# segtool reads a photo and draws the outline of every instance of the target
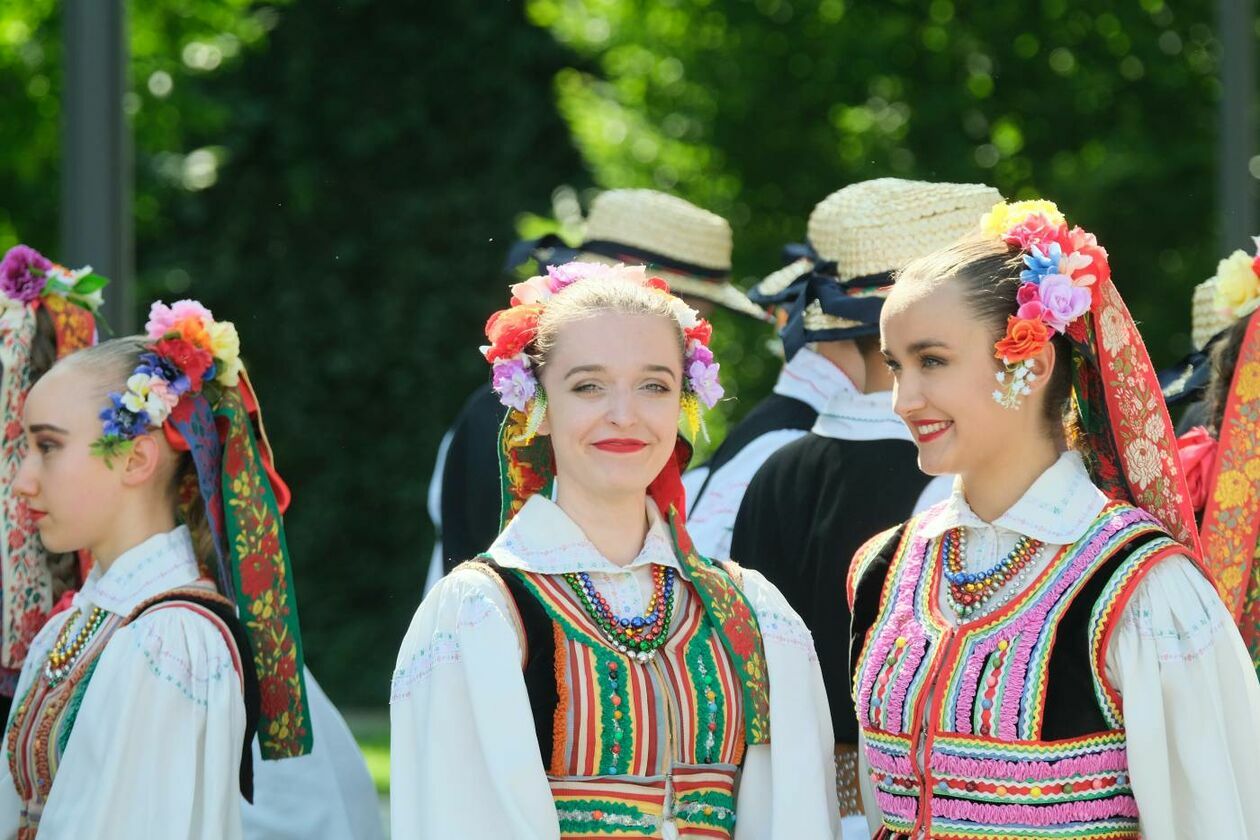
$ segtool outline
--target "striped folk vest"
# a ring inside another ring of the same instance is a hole
[[[849,578],[849,599],[853,608],[854,698],[878,806],[885,817],[882,838],[929,837],[949,840],[1061,838],[1092,840],[1139,837],[1137,806],[1129,782],[1125,735],[1119,695],[1105,676],[1105,655],[1112,627],[1144,573],[1162,558],[1182,550],[1147,513],[1126,505],[1108,504],[1079,541],[1062,549],[1026,591],[993,614],[954,626],[940,614],[941,541],[916,537],[917,519],[871,540],[856,556]]]
[[[528,649],[525,675],[537,732],[564,840],[625,837],[661,838],[666,821],[672,821],[681,838],[731,838],[735,821],[734,780],[745,751],[744,700],[737,672],[691,583],[679,579],[669,639],[651,660],[642,664],[611,647],[562,577],[493,566],[517,606]]]
[[[5,737],[10,771],[22,805],[17,840],[34,840],[60,764],[93,674],[106,647],[116,632],[149,611],[166,608],[191,609],[216,625],[236,658],[237,670],[247,682],[247,710],[252,699],[256,706],[257,689],[249,675],[243,673],[239,651],[247,643],[234,613],[236,607],[215,591],[214,582],[203,580],[141,604],[128,618],[110,612],[82,650],[67,676],[53,686],[45,676],[42,662],[23,696],[18,701]],[[241,772],[242,793],[252,797],[252,756],[249,749],[256,723],[256,711],[247,711],[247,730],[243,750]]]

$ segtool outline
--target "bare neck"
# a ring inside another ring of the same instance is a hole
[[[594,496],[571,484],[567,485],[562,481],[557,483],[556,503],[566,515],[576,523],[602,556],[618,566],[625,566],[632,562],[641,552],[648,530],[648,523],[644,494],[620,494],[616,496]]]
[[[1060,454],[1053,440],[1039,437],[1018,454],[1007,453],[993,462],[963,475],[962,480],[965,498],[974,513],[985,522],[992,522],[1003,515],[1025,494],[1041,475],[1058,461]]]
[[[165,506],[137,505],[131,510],[124,510],[115,521],[112,531],[87,549],[92,553],[93,563],[106,573],[118,557],[156,535],[166,533],[174,529],[176,524],[173,512]]]
[[[829,361],[844,373],[859,391],[864,390],[865,374],[865,365],[861,354],[857,347],[856,342],[849,340],[817,342],[811,348],[821,356]]]

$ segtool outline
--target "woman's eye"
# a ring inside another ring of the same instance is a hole
[[[928,368],[932,368],[946,365],[945,361],[939,357],[931,356],[924,356],[921,361],[923,367]]]
[[[670,387],[662,383],[656,382],[646,383],[644,387],[651,392],[664,394],[671,391]]]
[[[885,359],[884,363],[888,370],[895,374],[900,371],[900,365],[895,361],[889,359]]]
[[[36,449],[42,454],[47,454],[57,448],[57,444],[55,442],[44,440],[36,442]]]
[[[580,383],[572,389],[574,393],[595,393],[599,388],[598,384],[589,382],[587,383]]]

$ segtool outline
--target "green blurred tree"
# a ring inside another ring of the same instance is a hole
[[[196,296],[237,324],[282,473],[295,491],[286,526],[295,564],[308,659],[335,701],[383,706],[398,645],[420,597],[432,539],[424,498],[438,440],[469,392],[488,374],[476,351],[485,317],[505,301],[499,270],[520,215],[553,216],[550,197],[557,184],[586,185],[580,161],[552,101],[550,81],[567,58],[547,34],[527,24],[519,4],[422,4],[314,0],[294,5],[237,0],[131,3],[131,89],[124,103],[135,125],[138,299]],[[10,0],[0,7],[0,123],[0,249],[22,240],[56,255],[58,186],[59,17],[53,0]]]
[[[1102,0],[1084,6],[1063,0],[977,4],[944,0],[729,0],[527,0],[529,18],[583,58],[554,78],[557,102],[599,186],[652,186],[673,190],[733,220],[738,272],[751,277],[775,268],[781,244],[801,237],[812,204],[847,183],[882,176],[991,183],[1009,197],[1048,196],[1109,247],[1118,283],[1145,329],[1156,361],[1168,362],[1188,348],[1188,297],[1193,284],[1212,274],[1217,258],[1213,168],[1217,122],[1219,45],[1211,28],[1214,3]]]

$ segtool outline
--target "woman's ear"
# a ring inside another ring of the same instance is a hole
[[[1034,393],[1047,386],[1056,361],[1056,348],[1053,341],[1047,341],[1041,350],[1029,359],[1031,366],[1031,372],[1034,376],[1028,384],[1029,389]]]
[[[124,486],[137,486],[148,482],[159,468],[163,453],[163,449],[154,432],[149,432],[136,437],[122,467],[122,482]]]

